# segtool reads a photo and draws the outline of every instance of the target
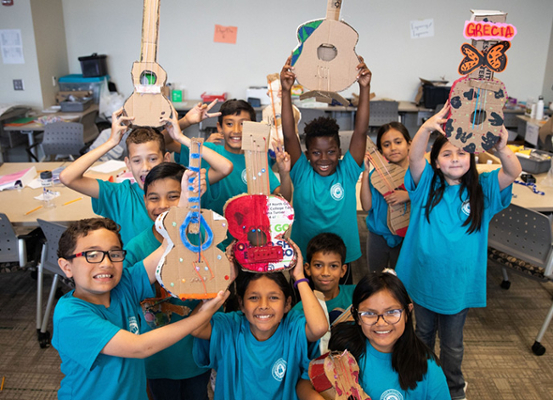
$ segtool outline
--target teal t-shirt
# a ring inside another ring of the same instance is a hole
[[[241,312],[223,313],[216,313],[211,320],[212,332],[210,341],[195,338],[194,353],[195,362],[205,367],[214,368],[217,372],[214,400],[236,399],[293,400],[297,399],[295,388],[299,378],[308,379],[308,370],[309,360],[307,352],[307,340],[305,331],[306,321],[302,312],[290,311],[282,320],[272,337],[265,341],[257,341],[251,332],[249,322]]]
[[[120,282],[111,292],[110,304],[109,308],[87,302],[73,296],[74,291],[70,291],[59,300],[56,306],[53,319],[54,329],[52,344],[59,353],[61,360],[61,371],[65,376],[62,380],[57,399],[114,399],[147,399],[144,360],[135,358],[123,358],[101,354],[102,350],[118,331],[123,329],[135,334],[140,334],[138,310],[136,306],[140,301],[154,294],[143,263],[139,262],[135,267],[124,268]]]
[[[360,371],[360,383],[365,392],[373,399],[431,400],[446,400],[451,398],[445,376],[440,366],[438,366],[434,360],[429,359],[427,372],[423,377],[422,381],[417,382],[417,387],[406,391],[402,389],[399,383],[399,375],[392,367],[392,353],[382,353],[377,350],[366,339],[366,354],[361,357],[358,363]]]
[[[340,290],[338,296],[331,300],[325,301],[329,315],[329,319],[331,324],[338,317],[352,304],[352,296],[355,289],[355,285],[339,285]],[[300,300],[292,309],[294,310],[298,310],[303,312],[303,305]]]
[[[127,243],[135,236],[151,225],[151,220],[146,211],[144,200],[144,192],[136,182],[131,184],[128,179],[120,183],[116,183],[105,181],[99,179],[99,195],[98,199],[92,198],[92,206],[95,213],[104,217],[111,219],[121,226],[120,232],[123,244]]]
[[[430,224],[426,219],[424,206],[427,202],[430,186],[434,172],[428,162],[416,187],[409,169],[405,176],[405,186],[409,193],[411,201],[411,212],[409,228],[403,242],[396,268],[397,275],[401,279],[414,302],[434,312],[449,315],[456,314],[467,308],[486,306],[486,290],[487,248],[489,223],[495,214],[510,205],[512,190],[512,184],[500,192],[498,178],[498,170],[478,175],[484,196],[484,210],[480,230],[471,234],[467,234],[467,226],[462,226],[470,214],[470,207],[466,190],[461,200],[459,194],[461,185],[447,185],[441,200],[430,213]]]
[[[223,210],[224,206],[229,199],[240,194],[247,193],[247,184],[245,159],[244,154],[237,154],[229,152],[221,145],[210,143],[204,143],[205,146],[213,150],[226,158],[233,163],[233,171],[228,176],[213,184],[209,185],[207,192],[202,197],[202,207],[212,210],[221,215],[224,215]],[[281,185],[274,172],[269,167],[269,173],[270,189],[271,193]],[[189,158],[189,148],[181,144],[180,163],[185,166],[188,166]],[[209,169],[211,167],[203,158],[201,168]]]
[[[315,172],[303,153],[293,167],[290,174],[294,187],[293,205],[295,212],[295,219],[292,229],[291,238],[299,247],[303,254],[306,254],[307,245],[310,239],[320,233],[329,232],[336,234],[341,237],[347,247],[346,263],[357,260],[361,254],[357,215],[356,184],[364,166],[359,166],[348,151],[340,161],[334,174],[324,177]]]
[[[190,335],[186,335],[183,339],[171,346],[145,359],[146,369],[146,375],[148,379],[171,379],[176,380],[192,378],[208,371],[208,369],[198,367],[193,360],[192,351],[194,338]],[[161,243],[155,238],[151,225],[150,227],[130,241],[125,248],[127,251],[126,259],[129,263],[136,262],[135,260],[142,260],[158,248]],[[174,298],[168,301],[176,305],[186,307],[183,309],[189,313],[182,316],[174,312],[171,316],[171,322],[175,322],[187,317],[192,310],[199,304],[200,300],[188,300],[184,301]],[[145,332],[152,330],[146,322],[141,314],[141,328]]]
[[[397,235],[392,234],[388,226],[387,218],[388,216],[388,205],[381,193],[373,186],[370,179],[375,171],[374,169],[370,174],[369,183],[372,199],[372,206],[366,218],[367,229],[371,232],[381,236],[385,239],[389,247],[393,248],[397,246],[402,242],[403,238]]]

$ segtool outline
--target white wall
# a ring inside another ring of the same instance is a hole
[[[0,103],[12,103],[28,105],[39,108],[42,108],[42,97],[36,52],[35,37],[31,12],[31,7],[30,0],[19,0],[14,2],[14,6],[0,6],[0,29],[20,29],[21,32],[25,64],[4,64],[0,59]],[[14,91],[13,86],[13,79],[23,79],[25,91]]]

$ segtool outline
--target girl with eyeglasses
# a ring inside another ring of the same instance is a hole
[[[329,346],[330,350],[342,351],[347,349],[355,358],[359,366],[359,383],[367,394],[373,399],[402,399],[406,400],[419,399],[451,399],[445,376],[434,353],[416,336],[413,324],[413,305],[402,282],[389,269],[384,272],[371,273],[360,280],[354,291],[352,301],[352,315],[355,322],[343,322],[333,327]],[[301,380],[296,387],[299,399],[322,399],[308,380]]]

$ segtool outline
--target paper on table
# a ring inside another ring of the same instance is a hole
[[[90,170],[92,171],[104,173],[109,173],[114,172],[126,167],[126,165],[124,161],[112,160],[110,160],[106,162],[96,166],[91,167]]]

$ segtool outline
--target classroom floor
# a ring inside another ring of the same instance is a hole
[[[553,283],[540,283],[515,274],[511,275],[512,287],[507,291],[500,288],[501,272],[498,267],[490,267],[488,274],[488,307],[484,309],[474,309],[469,312],[465,329],[465,357],[463,368],[468,385],[467,398],[485,400],[542,400],[553,399],[553,325],[549,329],[541,343],[548,349],[542,357],[534,356],[530,349],[552,302]],[[15,272],[0,272],[0,378],[5,377],[4,387],[0,394],[0,400],[25,399],[56,399],[56,392],[63,376],[60,371],[60,360],[55,348],[40,349],[36,336],[36,282],[29,271],[15,269]],[[355,283],[364,273],[363,262],[359,261],[353,267]],[[359,215],[362,248],[365,253],[366,230],[363,223],[364,218]],[[44,305],[47,299],[51,278],[47,276],[44,283]]]

